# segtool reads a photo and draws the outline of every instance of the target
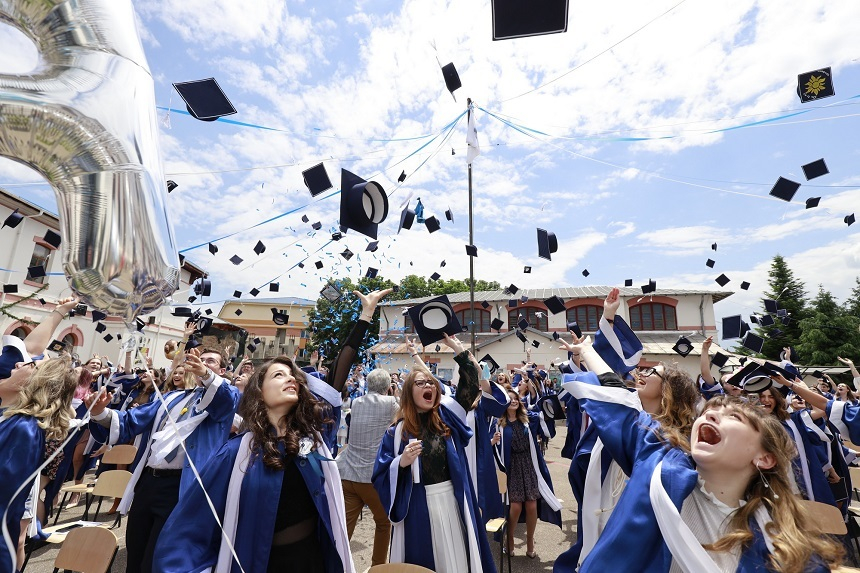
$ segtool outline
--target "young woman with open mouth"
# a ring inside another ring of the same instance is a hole
[[[446,335],[444,343],[454,351],[459,370],[459,381],[455,398],[441,395],[438,381],[421,368],[414,369],[404,379],[398,419],[383,436],[373,474],[373,482],[393,524],[389,562],[416,564],[440,573],[495,573],[495,567],[472,484],[466,450],[472,434],[466,422],[467,412],[481,391],[477,364],[459,341]],[[489,384],[482,380],[483,390],[489,393]]]
[[[623,390],[572,382],[564,387],[580,399],[605,445],[615,459],[629,461],[633,469],[627,486],[601,537],[579,571],[639,571],[644,573],[776,571],[782,573],[823,572],[840,563],[843,551],[840,544],[808,531],[806,517],[792,492],[789,475],[795,448],[779,421],[755,406],[723,395],[709,400],[688,434],[661,425]]]

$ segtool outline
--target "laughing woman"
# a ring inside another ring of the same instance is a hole
[[[355,355],[380,299],[391,291],[387,289],[359,295],[362,305],[361,316],[337,357],[331,378],[326,382],[305,373],[288,357],[282,356],[271,360],[255,371],[244,390],[239,407],[246,432],[228,441],[208,462],[201,473],[205,491],[213,501],[224,535],[210,510],[203,490],[197,482],[180,501],[162,530],[155,553],[153,570],[168,573],[196,573],[211,568],[214,573],[240,572],[319,573],[352,573],[354,569],[347,535],[340,475],[331,455],[335,434],[330,431],[340,411],[341,401],[340,392],[346,380],[349,362]],[[231,544],[239,561],[232,555]]]
[[[456,354],[455,359],[459,367],[459,382],[455,399],[441,396],[438,382],[421,369],[415,369],[405,377],[398,420],[382,437],[372,480],[393,525],[390,561],[416,564],[440,573],[495,573],[495,568],[470,479],[466,450],[472,433],[466,424],[466,414],[480,392],[477,366],[459,341],[446,335],[445,342]]]

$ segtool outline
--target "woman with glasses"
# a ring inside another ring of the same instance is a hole
[[[455,360],[459,368],[459,380],[456,398],[442,397],[439,384],[425,369],[417,368],[405,376],[397,422],[383,435],[372,479],[393,525],[389,561],[416,564],[440,573],[495,573],[495,567],[479,513],[477,501],[470,478],[466,450],[472,434],[466,423],[466,415],[482,389],[489,393],[489,383],[479,384],[479,366],[459,341],[446,335],[444,343],[456,353]]]
[[[517,522],[525,520],[527,531],[526,555],[533,560],[537,556],[534,550],[534,534],[538,518],[561,527],[561,506],[555,496],[549,472],[537,440],[539,436],[544,436],[545,432],[541,428],[541,414],[527,410],[512,387],[508,387],[509,405],[504,415],[498,420],[498,429],[494,434],[492,442],[498,450],[507,479],[508,498],[510,509],[507,531],[507,549],[513,554],[514,532]]]

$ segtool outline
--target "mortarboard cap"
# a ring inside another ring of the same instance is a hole
[[[753,324],[757,324],[759,323],[759,319],[758,315],[754,314],[753,314],[751,315],[750,316],[750,320]]]
[[[643,294],[648,294],[656,291],[656,283],[653,279],[649,279],[649,281],[647,285],[642,285],[641,288]]]
[[[256,288],[252,288],[248,293],[255,297],[259,294],[260,291]]]
[[[400,183],[404,182],[406,180],[407,176],[404,169],[398,177],[397,181]]]
[[[55,339],[48,345],[47,349],[56,352],[62,352],[67,348],[64,342]]]
[[[174,307],[172,315],[178,317],[192,317],[192,310],[188,307],[183,307]]]
[[[254,248],[254,252],[258,255],[260,255],[264,253],[266,249],[266,247],[263,242],[258,240],[258,241]]]
[[[18,285],[16,284],[4,284],[3,287],[3,293],[6,294],[16,294],[18,291]]]
[[[465,247],[467,255],[470,256],[477,257],[478,255],[478,250],[476,246],[472,245],[466,245]]]
[[[449,63],[442,67],[442,72],[446,87],[451,94],[462,86],[462,84],[456,69],[453,63]]]
[[[585,269],[582,271],[582,275],[585,277],[588,277],[590,273],[589,272],[587,269]]]
[[[530,266],[524,266],[524,268],[523,272],[526,274],[530,274],[532,269],[532,267]]]
[[[243,312],[240,308],[237,308],[234,312],[235,315],[240,317]]]
[[[627,287],[632,287],[633,285],[633,279],[625,279],[624,286]]]
[[[727,379],[727,383],[734,385],[750,392],[760,392],[770,387],[772,382],[767,372],[761,368],[761,365],[753,361],[749,361],[742,368],[736,371]]]
[[[289,320],[289,316],[282,311],[278,309],[273,307],[271,310],[273,315],[272,318],[272,322],[279,326],[287,324]]]
[[[711,247],[713,251],[717,251],[717,243],[712,243]]]
[[[339,231],[335,231],[337,232],[332,233],[331,237],[332,241],[338,241],[343,237],[343,233]],[[344,226],[341,226],[341,229],[344,230]]]
[[[761,316],[759,320],[759,324],[764,327],[770,326],[774,324],[775,322],[773,316],[770,314],[765,314]]]
[[[108,316],[104,313],[98,310],[93,310],[91,314],[92,322],[99,322],[106,319],[107,317]]]
[[[783,325],[789,325],[791,321],[791,317],[789,316],[784,316],[786,317],[781,317],[781,321]]]
[[[242,292],[237,290],[234,290],[233,297],[236,298],[240,298],[242,294]]]
[[[750,283],[746,281],[744,281],[740,284],[740,288],[743,290],[748,290],[750,286]]]
[[[378,241],[371,241],[366,247],[366,252],[376,252],[378,249]]]
[[[243,259],[241,258],[237,255],[233,255],[229,260],[231,263],[237,266],[243,262]]]
[[[185,256],[183,254],[179,253],[178,252],[180,266],[184,265],[185,260]]]
[[[683,357],[687,356],[692,352],[693,348],[692,344],[689,339],[684,336],[680,336],[676,343],[671,349],[678,354]]]
[[[553,394],[548,394],[538,399],[536,406],[537,411],[543,413],[545,419],[556,420],[564,420],[566,417],[560,401],[557,395]]]
[[[323,163],[319,164],[302,172],[303,179],[305,184],[313,197],[331,188],[332,184]]]
[[[305,214],[306,215],[302,215],[301,221],[304,223],[308,223],[309,221],[309,219],[307,215]]]
[[[544,300],[544,304],[547,308],[553,315],[558,314],[565,311],[565,305],[563,299],[556,295]]]
[[[59,234],[48,228],[44,236],[44,241],[55,248],[59,248],[61,242],[61,238]]]
[[[315,263],[315,267],[318,269],[322,269],[323,267],[323,262],[321,261],[316,261]]]
[[[443,339],[445,334],[453,336],[461,332],[462,328],[446,295],[442,295],[429,300],[422,304],[414,306],[408,309],[408,313],[421,342],[425,347]]]
[[[573,332],[578,338],[582,338],[582,333],[581,329],[576,321],[572,321],[567,323],[566,327],[568,332]]]
[[[377,238],[378,225],[384,221],[388,213],[388,198],[382,186],[375,182],[366,180],[342,168],[341,179],[340,225],[346,229],[352,229],[373,239]]]
[[[342,252],[340,254],[344,259],[348,261],[349,260],[354,256],[354,253],[348,248],[347,248]]]
[[[516,308],[518,305],[518,299],[509,299],[508,303],[508,307],[511,308]]]
[[[806,199],[806,209],[809,209],[817,207],[820,203],[821,197],[811,197]]]
[[[482,308],[486,309],[490,308],[491,305],[486,301],[482,301],[481,304]]]
[[[712,358],[711,356],[711,363],[719,368],[721,368],[725,366],[728,360],[728,356],[717,351]]]
[[[801,103],[805,103],[828,97],[835,95],[831,72],[831,68],[827,67],[798,75],[797,93],[800,99]]]
[[[706,264],[707,267],[712,268],[715,266],[715,261],[711,259],[707,259]]]
[[[303,269],[304,267],[304,263],[300,261],[296,266],[299,268]]]
[[[321,223],[322,222],[317,221],[311,225],[313,230],[317,230],[316,231],[320,230],[322,226]]]
[[[552,337],[554,341],[556,341],[560,339],[560,335],[559,332],[555,331],[552,332]]]
[[[95,329],[97,333],[101,333],[105,331],[107,327],[102,323],[98,323],[95,328]]]
[[[453,223],[454,219],[453,214],[453,212],[449,207],[445,212],[446,219],[451,222]]]
[[[334,302],[341,298],[342,292],[333,284],[329,282],[319,293],[330,302]]]
[[[151,325],[155,325],[156,321],[156,317],[154,316],[149,316],[148,319],[148,324]]]
[[[741,315],[732,315],[734,316],[723,317],[722,322],[722,339],[733,339],[741,337],[742,323],[742,319]]]
[[[166,185],[168,193],[172,192],[172,191],[178,187],[178,185],[175,181],[171,180],[166,180]]]
[[[376,278],[376,277],[378,273],[378,269],[371,267],[369,267],[366,272],[365,276],[368,278]]]
[[[269,286],[269,291],[272,292],[279,292],[279,283],[275,282],[270,282],[268,286]]]
[[[432,216],[425,219],[425,225],[429,232],[432,233],[440,229],[441,227],[439,220],[434,216]]]
[[[843,220],[846,224],[846,225],[851,226],[855,221],[855,216],[852,212],[852,214],[845,216]]]
[[[763,302],[766,310],[769,313],[774,313],[778,312],[778,304],[776,300],[769,299],[765,299]]]
[[[568,0],[544,0],[532,3],[513,0],[492,0],[492,15],[493,41],[557,33],[563,33],[567,31],[568,23]]]
[[[780,176],[769,193],[770,195],[775,197],[784,201],[790,202],[799,188],[800,184]]]
[[[173,85],[184,101],[189,112],[195,119],[206,121],[213,121],[220,117],[238,113],[213,77],[207,79],[175,83]]]
[[[516,336],[521,342],[526,343],[528,342],[526,337],[523,333],[522,331],[518,330],[515,331]]]
[[[188,300],[189,303],[192,303],[196,301],[197,299],[197,297],[192,295],[193,296],[189,296],[187,300]]]
[[[539,348],[540,344],[540,343],[538,340],[534,339],[531,343],[534,348]]]
[[[516,285],[512,284],[505,288],[504,293],[506,294],[515,295],[519,290],[519,289]]]
[[[196,338],[192,337],[190,337],[186,343],[185,345],[185,349],[188,350],[201,346],[201,342]]]
[[[18,209],[16,209],[5,219],[1,228],[8,227],[12,228],[16,228],[20,223],[23,220],[24,216],[20,213]]]
[[[214,244],[210,242],[209,244],[208,242],[208,249],[211,254],[214,255],[218,253],[218,247]]]
[[[110,342],[113,340],[113,336],[110,334],[108,334],[104,336],[103,339],[105,342]]]
[[[446,265],[447,264],[445,260],[443,260],[442,262],[441,260],[440,267],[444,268]]]
[[[435,272],[430,276],[430,280],[433,281],[440,280],[438,279],[442,276],[437,272]]]
[[[742,341],[742,345],[750,350],[757,353],[761,352],[763,346],[764,340],[763,338],[751,332],[747,332]]]
[[[46,276],[45,268],[41,265],[36,265],[28,268],[27,277],[30,278],[40,278]]]
[[[211,280],[201,278],[195,283],[193,287],[194,293],[198,296],[211,296]]]
[[[551,260],[551,254],[556,252],[558,248],[557,238],[554,233],[538,228],[537,231],[537,237],[539,257],[549,260]]]
[[[494,330],[499,331],[503,328],[504,324],[502,320],[498,318],[494,318],[492,321],[490,326],[491,330]]]
[[[486,354],[485,356],[481,358],[479,362],[486,364],[489,368],[491,373],[500,368],[500,365],[494,360],[490,354]]]
[[[529,326],[529,322],[528,321],[525,317],[521,317],[518,321],[517,323],[517,327],[522,330],[526,330]]]
[[[829,170],[824,159],[823,158],[801,166],[807,180],[811,180],[829,173]]]
[[[722,287],[723,287],[730,282],[730,280],[725,274],[721,274],[714,280]]]
[[[520,302],[524,304],[525,303],[527,303],[529,299],[528,296],[524,295],[523,294],[520,298]]]
[[[414,222],[416,214],[414,210],[411,210],[408,205],[403,209],[401,213],[400,220],[398,228],[398,235],[401,229],[410,230]]]
[[[47,301],[43,298],[39,298],[38,300],[42,306],[46,305],[47,303]]]

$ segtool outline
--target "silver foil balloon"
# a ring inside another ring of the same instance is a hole
[[[0,0],[0,20],[16,27],[34,41],[41,55],[39,68],[27,75],[0,75],[0,155],[28,165],[43,175],[54,188],[60,214],[64,270],[72,289],[90,306],[130,321],[159,307],[179,286],[179,264],[173,231],[166,210],[166,189],[161,165],[153,82],[138,35],[131,0]]]

